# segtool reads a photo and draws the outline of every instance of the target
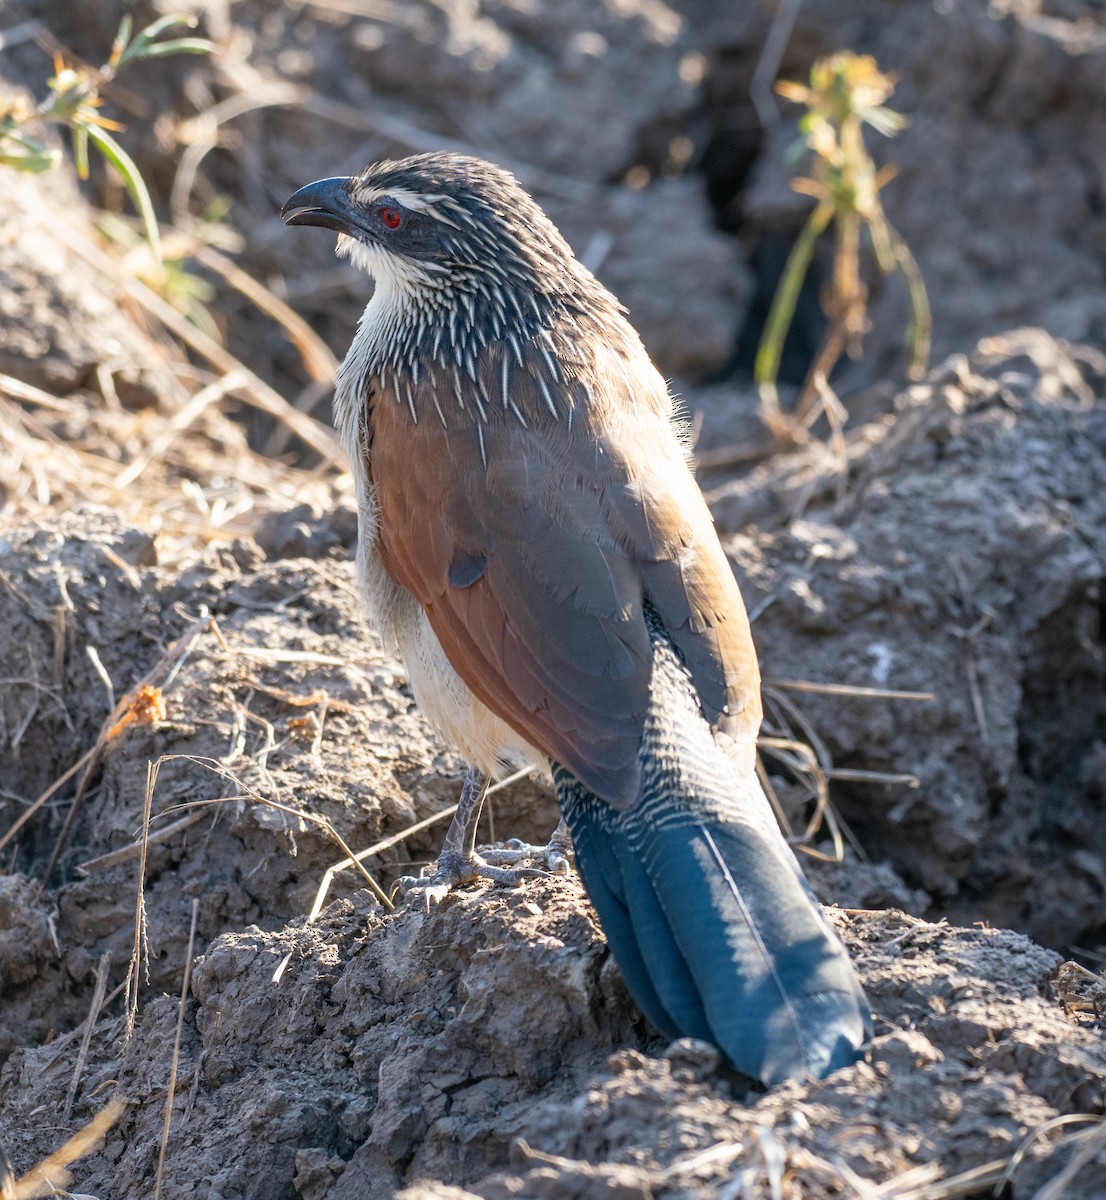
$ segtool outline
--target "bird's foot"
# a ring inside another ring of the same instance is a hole
[[[507,867],[490,862],[486,857],[475,853],[465,854],[443,850],[433,872],[419,877],[402,876],[396,883],[395,888],[406,899],[419,899],[426,913],[443,900],[457,887],[484,879],[500,887],[517,887],[524,879],[541,877],[547,872],[532,868]],[[525,861],[521,856],[518,861]]]
[[[540,873],[566,876],[570,873],[572,858],[571,838],[562,823],[554,832],[547,844],[542,846],[530,844],[514,838],[507,840],[502,847],[484,849],[482,859],[490,865],[501,867],[516,867],[521,863],[535,864]]]

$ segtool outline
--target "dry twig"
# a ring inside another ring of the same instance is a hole
[[[95,1151],[109,1129],[119,1120],[127,1106],[122,1099],[113,1099],[82,1129],[57,1150],[16,1181],[5,1181],[4,1190],[15,1200],[34,1200],[39,1197],[55,1196],[68,1185],[71,1175],[68,1168],[74,1161]]]

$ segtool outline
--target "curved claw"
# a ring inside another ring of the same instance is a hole
[[[547,850],[546,860],[549,873],[567,877],[571,872],[571,861],[568,855],[561,849],[550,846]]]
[[[454,884],[448,880],[439,880],[436,875],[422,877],[410,880],[409,886],[403,888],[403,899],[412,901],[417,895],[421,900],[424,914],[429,914],[433,906],[442,902],[453,888]]]
[[[540,864],[537,873],[567,876],[571,869],[571,844],[567,834],[558,827],[547,845],[541,846],[530,844],[516,838],[508,839],[501,848],[487,849],[482,852],[483,861],[502,866],[516,866],[520,863],[529,862]]]

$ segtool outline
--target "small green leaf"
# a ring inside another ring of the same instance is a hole
[[[119,144],[102,128],[95,126],[86,126],[87,134],[97,146],[103,156],[119,173],[133,201],[142,221],[147,240],[157,261],[161,261],[160,241],[157,223],[151,199],[136,164]]]
[[[179,25],[189,28],[195,28],[198,23],[197,17],[191,14],[181,13],[164,15],[147,26],[141,31],[136,40],[143,39],[150,42],[155,39],[165,30]]]
[[[120,23],[108,60],[110,65],[117,66],[121,59],[129,42],[133,26],[132,18],[129,14],[125,14]]]
[[[87,179],[89,174],[88,145],[88,127],[84,125],[72,125],[71,132],[76,169],[81,180]]]
[[[60,160],[61,156],[58,150],[19,133],[9,132],[0,139],[0,163],[10,166],[25,173],[40,174],[56,166]]]
[[[123,52],[118,64],[119,68],[128,62],[143,58],[153,56],[151,44],[164,30],[181,25],[192,28],[198,23],[194,16],[183,14],[170,14],[160,18],[141,30]]]
[[[216,49],[215,43],[203,38],[181,38],[149,45],[143,53],[142,58],[154,58],[180,54],[209,54]]]

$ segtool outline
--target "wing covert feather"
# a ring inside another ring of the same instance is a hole
[[[521,736],[570,770],[585,786],[619,809],[635,803],[640,781],[638,754],[648,700],[653,656],[642,608],[647,597],[685,660],[708,721],[728,738],[752,745],[760,721],[759,678],[744,605],[706,506],[661,404],[617,400],[632,416],[606,420],[600,405],[571,421],[491,409],[479,426],[474,413],[451,415],[449,429],[433,405],[418,404],[419,420],[378,385],[372,407],[372,476],[379,507],[378,544],[386,571],[422,605],[449,660],[473,693]]]

